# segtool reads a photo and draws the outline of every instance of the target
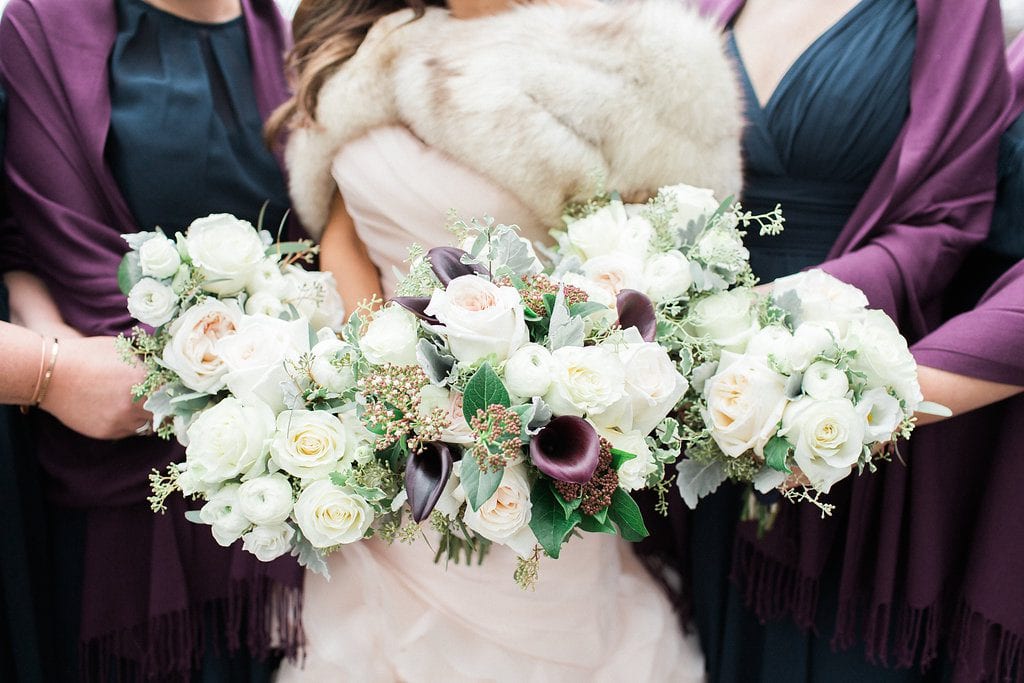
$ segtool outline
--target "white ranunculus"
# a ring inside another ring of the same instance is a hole
[[[785,377],[770,369],[764,359],[724,352],[717,373],[706,381],[704,389],[707,403],[706,421],[717,444],[727,456],[737,457],[750,450],[762,458],[764,446],[775,433],[788,401],[785,391],[787,381]]]
[[[246,405],[234,397],[228,397],[201,413],[189,427],[187,432],[189,444],[186,450],[186,460],[190,476],[196,481],[208,485],[212,485],[241,476],[246,477],[256,476],[265,471],[265,461],[269,440],[274,430],[274,415],[264,404]]]
[[[630,289],[642,292],[646,291],[648,286],[645,274],[643,261],[638,257],[625,254],[610,254],[596,257],[587,261],[582,265],[583,275],[614,297],[618,295],[623,289]]]
[[[242,535],[243,545],[243,550],[255,555],[261,562],[269,562],[288,553],[291,549],[291,544],[295,533],[293,527],[285,523],[279,523],[271,525],[257,525],[250,531]]]
[[[857,352],[851,368],[866,374],[868,388],[892,387],[907,404],[909,412],[914,412],[923,399],[917,377],[917,364],[895,323],[883,311],[871,310],[850,324],[847,335],[843,342],[844,346]]]
[[[625,394],[620,400],[601,413],[591,412],[590,417],[598,425],[617,428],[624,432],[637,431],[646,436],[666,417],[688,388],[688,382],[678,371],[665,349],[657,343],[643,343],[625,345],[619,352],[625,375]]]
[[[163,284],[153,278],[145,277],[138,281],[129,292],[127,299],[127,305],[129,313],[143,324],[153,327],[159,327],[171,321],[177,311],[179,300],[171,287]]]
[[[638,431],[634,431],[623,433],[617,430],[600,430],[600,434],[616,449],[625,452],[634,454],[636,457],[626,461],[617,469],[620,486],[627,491],[635,491],[646,487],[647,478],[658,469],[652,452],[646,441],[645,434]]]
[[[817,358],[835,347],[838,336],[838,327],[828,322],[808,322],[799,325],[793,333],[792,340],[787,347],[786,358],[794,371],[801,372],[807,369]]]
[[[834,484],[849,475],[863,451],[863,442],[865,427],[864,417],[858,413],[850,401],[844,398],[821,401],[805,396],[789,404],[783,414],[783,427],[779,434],[786,437],[794,447],[794,461],[815,488],[827,493]]]
[[[220,340],[216,346],[216,352],[223,360],[227,368],[224,380],[227,387],[237,398],[249,403],[259,401],[265,403],[276,413],[285,409],[285,385],[294,384],[290,364],[309,351],[309,324],[303,320],[288,321],[261,315],[243,317],[235,334]]]
[[[316,548],[321,549],[361,541],[374,519],[372,508],[366,500],[346,489],[336,486],[328,479],[322,479],[314,482],[300,492],[294,508],[294,518],[306,539]]]
[[[475,436],[465,419],[462,406],[463,398],[462,394],[458,392],[451,392],[444,388],[434,385],[426,385],[420,391],[420,403],[417,409],[422,417],[426,417],[436,410],[442,410],[447,426],[441,431],[440,440],[447,443],[468,444],[476,440]]]
[[[788,352],[793,343],[793,336],[786,328],[780,325],[769,325],[753,335],[748,343],[744,353],[749,356],[772,360],[779,370],[787,374],[793,371]]]
[[[802,386],[803,393],[819,400],[824,400],[844,398],[849,390],[849,381],[846,373],[827,361],[819,361],[810,365],[803,375]]]
[[[280,317],[286,310],[285,304],[276,296],[267,290],[256,293],[246,299],[244,308],[247,315],[261,315],[276,318]]]
[[[684,228],[692,221],[713,214],[718,208],[720,202],[715,198],[713,189],[700,188],[684,184],[662,187],[658,193],[669,200],[669,204],[676,210],[672,222],[678,226]]]
[[[714,229],[703,234],[696,245],[696,256],[705,263],[711,266],[734,272],[738,272],[749,259],[749,252],[742,242],[742,238],[732,230]]]
[[[238,492],[240,509],[243,514],[256,525],[273,525],[285,521],[290,514],[293,506],[292,487],[288,478],[279,473],[275,473],[254,478],[242,483]]]
[[[231,484],[223,487],[208,500],[199,511],[199,517],[202,523],[211,525],[214,538],[219,545],[226,547],[238,540],[252,524],[241,512],[238,503],[238,486]]]
[[[812,322],[832,323],[843,333],[849,322],[861,316],[868,305],[866,297],[860,290],[818,269],[814,269],[778,279],[774,282],[772,296],[777,300],[789,292],[794,292],[800,300],[800,312],[797,323]]]
[[[253,272],[265,261],[265,246],[258,232],[250,223],[228,214],[215,214],[195,220],[189,227],[185,237],[189,256],[193,264],[204,277],[203,290],[222,296],[231,296],[243,290]]]
[[[521,556],[526,556],[532,552],[536,539],[529,526],[532,514],[531,490],[524,465],[513,465],[504,470],[501,482],[494,494],[475,511],[468,505],[463,518],[467,526],[477,533],[493,542],[505,545]]]
[[[277,418],[277,430],[270,445],[271,460],[276,466],[295,477],[302,479],[313,479],[326,477],[333,472],[344,472],[352,466],[352,444],[345,443],[350,438],[340,418],[324,411],[291,410],[282,412]]]
[[[143,243],[138,249],[139,263],[144,276],[160,279],[171,278],[176,274],[181,263],[181,259],[175,242],[158,233]]]
[[[359,340],[360,347],[367,360],[374,365],[392,364],[403,365],[417,365],[416,349],[418,341],[419,321],[414,315],[398,305],[388,305],[376,312],[371,319],[365,332]]]
[[[459,362],[470,364],[488,357],[499,363],[529,340],[521,298],[514,287],[498,286],[477,275],[467,275],[453,279],[444,290],[435,290],[425,312],[437,318],[443,328],[438,330],[447,338],[452,353]]]
[[[904,417],[898,400],[884,389],[876,388],[865,391],[856,407],[858,411],[865,419],[864,444],[871,444],[890,441],[895,431]]]
[[[625,370],[621,361],[615,352],[600,346],[584,347],[564,347],[552,352],[552,384],[543,398],[556,415],[573,415],[580,416],[590,413],[600,413],[613,405],[625,395]]]
[[[284,302],[295,307],[300,316],[308,320],[315,329],[326,327],[339,330],[344,320],[344,309],[334,276],[329,272],[308,271],[296,265],[291,265],[284,274],[285,294],[281,297]]]
[[[689,262],[678,250],[653,255],[647,262],[644,268],[643,277],[647,285],[646,292],[654,302],[672,301],[682,298],[688,291],[693,281]]]
[[[163,352],[163,363],[178,375],[184,385],[194,391],[214,394],[225,386],[223,377],[228,369],[215,349],[221,339],[234,334],[242,317],[242,312],[234,302],[225,302],[209,298],[185,311],[170,327],[171,338]]]
[[[274,258],[268,257],[252,270],[246,284],[246,290],[251,294],[265,293],[279,299],[285,297],[288,292],[288,282],[281,271],[281,266]]]
[[[543,346],[532,342],[521,347],[510,356],[504,367],[504,383],[508,391],[515,396],[526,398],[544,395],[550,387],[552,379],[552,361],[550,352]]]
[[[760,328],[756,308],[757,295],[750,289],[734,289],[713,294],[696,302],[691,308],[690,321],[692,332],[695,336],[706,337],[724,350],[738,353],[743,351],[747,343]]]
[[[585,260],[607,255],[630,256],[642,258],[647,254],[653,230],[649,222],[641,216],[629,216],[623,202],[616,200],[586,217],[569,223],[567,227],[567,236],[570,243],[581,253]]]
[[[331,391],[340,394],[355,386],[355,377],[351,362],[355,360],[356,351],[351,345],[335,337],[320,341],[310,350],[313,357],[310,369],[310,375],[314,381]]]

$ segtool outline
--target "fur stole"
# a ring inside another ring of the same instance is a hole
[[[320,93],[315,124],[293,131],[286,152],[294,210],[315,236],[323,230],[334,185],[329,166],[341,147],[376,127],[400,123],[424,141],[514,194],[546,225],[558,226],[565,203],[592,196],[601,185],[629,197],[647,194],[663,185],[682,182],[714,189],[720,198],[737,194],[741,185],[740,139],[742,126],[741,101],[734,68],[725,53],[720,31],[710,21],[676,0],[643,0],[620,4],[566,5],[530,4],[496,15],[468,20],[452,19],[446,10],[431,9],[417,21],[407,9],[387,16],[376,22],[356,54],[328,79]]]

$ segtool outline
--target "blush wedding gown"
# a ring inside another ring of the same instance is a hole
[[[524,591],[512,580],[517,558],[508,548],[494,544],[482,565],[434,564],[432,550],[423,538],[410,545],[372,540],[345,546],[328,558],[331,580],[307,572],[302,614],[308,646],[304,663],[284,663],[277,681],[531,682],[616,681],[703,681],[705,665],[695,637],[683,635],[670,605],[622,539],[601,533],[570,539],[558,560],[542,558],[535,590]],[[341,149],[331,169],[358,233],[381,274],[385,295],[393,293],[396,268],[404,272],[408,246],[415,242],[427,248],[453,242],[445,228],[448,211],[455,208],[464,219],[492,215],[498,222],[518,224],[527,239],[543,239],[543,230],[514,196],[423,143],[402,127],[378,128]]]

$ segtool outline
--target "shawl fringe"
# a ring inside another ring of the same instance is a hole
[[[801,629],[814,631],[814,619],[819,600],[819,581],[815,578],[803,576],[793,567],[768,556],[754,544],[737,535],[734,547],[730,580],[739,586],[746,606],[752,610],[757,618],[762,622],[788,617],[792,618]]]

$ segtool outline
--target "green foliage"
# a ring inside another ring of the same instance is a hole
[[[764,448],[765,462],[768,466],[774,470],[788,474],[793,473],[787,463],[788,456],[792,450],[792,446],[786,438],[778,436],[773,436],[766,444]]]
[[[624,451],[614,448],[611,449],[612,461],[612,467],[617,470],[625,463],[636,458],[636,454]]]
[[[117,273],[117,278],[119,289],[126,297],[133,287],[141,280],[143,276],[140,264],[140,258],[138,252],[133,250],[128,252],[123,258],[119,266]]]
[[[488,406],[495,404],[510,408],[511,402],[508,392],[502,382],[489,363],[485,362],[474,374],[466,385],[463,396],[463,413],[467,423],[471,422],[479,410],[487,410]]]
[[[504,473],[503,469],[489,471],[485,472],[480,469],[476,459],[467,453],[462,457],[460,471],[461,484],[466,494],[469,506],[475,511],[492,496],[499,486]]]
[[[561,546],[569,534],[582,520],[582,514],[577,510],[573,511],[567,519],[564,513],[563,507],[556,498],[557,493],[549,481],[540,481],[533,488],[531,495],[531,519],[529,525],[546,553],[553,558],[558,558]]]
[[[608,518],[618,526],[620,534],[625,540],[635,542],[647,537],[649,533],[644,524],[640,510],[636,503],[625,490],[619,488],[612,494],[612,502],[608,512]]]

